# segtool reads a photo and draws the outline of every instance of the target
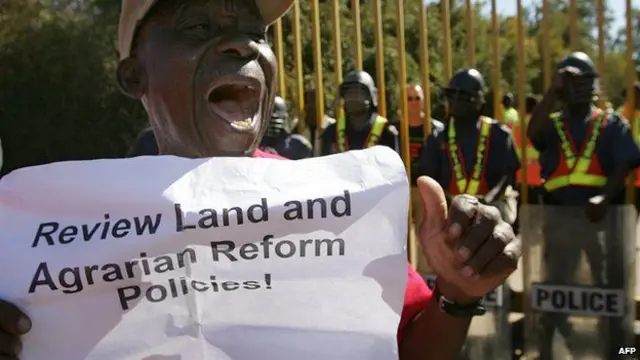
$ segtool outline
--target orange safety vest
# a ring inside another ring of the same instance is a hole
[[[605,125],[607,120],[607,112],[600,109],[593,111],[592,120],[589,125],[582,149],[578,154],[575,143],[571,137],[570,133],[566,131],[566,121],[562,120],[557,113],[552,115],[552,121],[560,139],[560,155],[558,165],[554,172],[544,182],[544,186],[547,191],[552,191],[569,186],[578,186],[601,187],[606,185],[607,179],[601,168],[597,154],[595,150],[603,125]]]
[[[539,155],[532,143],[528,141],[526,149],[526,157],[527,175],[526,184],[536,187],[541,185],[542,181],[540,175],[541,168],[538,159]],[[523,140],[521,134],[521,126],[528,126],[531,115],[527,114],[523,125],[518,124],[512,128],[512,135],[515,147],[520,158],[522,161],[521,146]],[[516,181],[519,185],[523,183],[522,174],[522,169],[517,171],[516,177]]]
[[[449,156],[452,178],[447,188],[447,192],[451,195],[467,194],[476,196],[486,194],[489,190],[485,177],[484,171],[489,152],[490,145],[491,123],[489,118],[484,117],[480,117],[479,121],[480,125],[480,130],[478,137],[476,156],[476,163],[473,167],[471,176],[466,175],[466,167],[462,153],[456,142],[455,129],[453,123],[450,124],[448,134],[448,145],[447,150]]]

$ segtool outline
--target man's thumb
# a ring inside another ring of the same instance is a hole
[[[423,207],[423,226],[429,229],[428,233],[432,234],[441,231],[446,227],[447,211],[448,208],[445,193],[441,186],[432,178],[425,176],[420,176],[417,181],[417,185],[422,199]]]

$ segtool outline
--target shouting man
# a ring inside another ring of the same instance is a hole
[[[192,158],[207,157],[280,157],[263,153],[258,148],[270,117],[275,95],[276,59],[266,37],[267,27],[285,13],[294,0],[123,0],[118,43],[121,60],[117,69],[117,76],[122,92],[142,102],[148,114],[161,154]],[[471,317],[485,312],[479,299],[504,281],[515,268],[521,252],[521,244],[515,237],[510,226],[501,220],[497,210],[480,204],[476,198],[462,195],[454,199],[448,211],[442,188],[434,181],[425,177],[418,181],[424,203],[425,220],[422,224],[419,237],[430,265],[438,277],[433,295],[420,276],[408,265],[409,277],[398,335],[400,359],[454,359],[463,344]],[[6,302],[0,302],[0,358],[14,359],[21,350],[19,337],[31,329],[31,320],[15,306]]]

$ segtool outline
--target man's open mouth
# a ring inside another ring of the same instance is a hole
[[[256,119],[259,115],[261,96],[261,85],[259,81],[249,78],[244,79],[237,79],[230,81],[219,82],[210,89],[207,98],[211,111],[228,122],[235,128],[239,130],[252,128]]]

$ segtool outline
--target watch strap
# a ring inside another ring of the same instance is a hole
[[[467,317],[480,316],[486,314],[486,309],[483,303],[482,299],[470,304],[460,304],[447,298],[440,292],[436,282],[434,287],[433,294],[435,296],[439,306],[440,310],[449,315],[457,317]]]

